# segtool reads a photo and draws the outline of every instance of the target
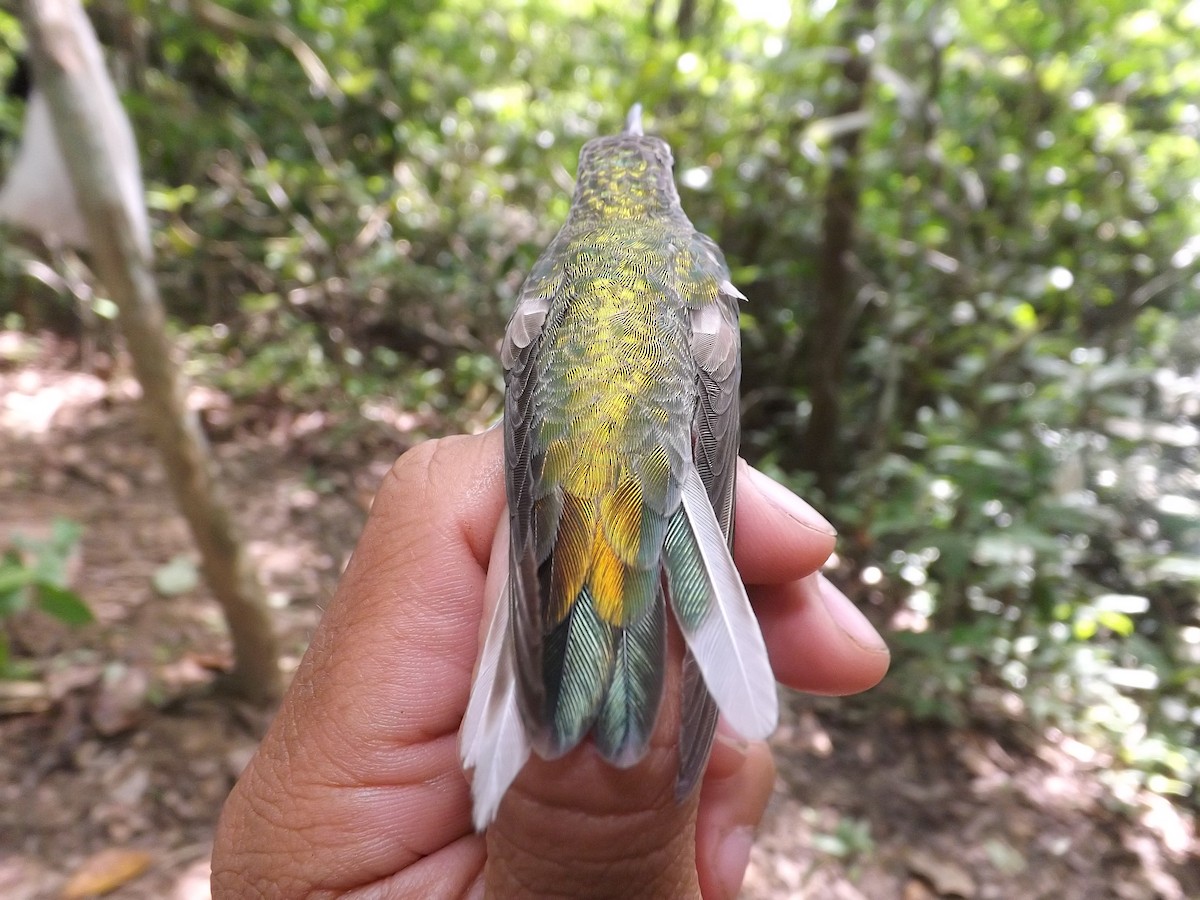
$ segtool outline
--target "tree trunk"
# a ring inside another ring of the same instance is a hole
[[[201,553],[203,575],[223,610],[234,646],[234,669],[228,684],[238,695],[263,703],[279,697],[278,644],[258,578],[234,533],[230,516],[219,496],[212,460],[195,415],[186,408],[186,383],[172,356],[173,347],[165,330],[165,317],[152,270],[152,254],[130,126],[106,71],[97,38],[78,0],[25,0],[26,29],[36,80],[49,102],[53,124],[88,231],[95,271],[119,309],[119,320],[142,390],[145,407],[173,492]],[[133,167],[123,155],[133,152]]]
[[[808,384],[811,412],[803,447],[805,463],[817,475],[817,482],[827,498],[833,495],[840,469],[841,386],[854,292],[851,264],[859,207],[858,162],[861,129],[853,128],[832,139],[829,153],[831,169],[825,192],[822,237],[816,277],[816,311],[808,341]],[[870,58],[859,49],[859,38],[874,31],[877,0],[856,0],[845,13],[840,42],[849,53],[842,67],[842,96],[833,113],[838,117],[859,112],[865,103],[870,67]]]
[[[691,38],[695,30],[696,0],[681,0],[677,13],[675,26],[677,35],[680,40],[685,42]]]

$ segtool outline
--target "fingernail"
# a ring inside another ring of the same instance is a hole
[[[724,897],[735,898],[740,891],[748,864],[753,843],[753,830],[745,826],[739,826],[731,830],[722,840],[717,853],[716,874],[722,888]]]
[[[753,467],[746,465],[750,479],[759,491],[771,504],[798,523],[825,535],[836,536],[837,531],[829,522],[807,503],[783,485]]]
[[[706,780],[722,780],[737,775],[745,766],[750,744],[731,731],[722,719],[718,728],[706,771],[704,776]]]
[[[749,742],[727,728],[723,720],[719,724],[715,737],[716,741],[743,757],[749,752]]]
[[[838,627],[855,643],[864,649],[876,652],[887,652],[887,646],[882,637],[866,617],[841,590],[836,587],[823,575],[817,574],[820,597],[828,613]]]

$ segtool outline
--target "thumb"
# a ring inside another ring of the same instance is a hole
[[[532,756],[508,792],[487,834],[487,865],[485,876],[488,896],[655,897],[694,897],[700,894],[696,868],[696,794],[677,804],[674,793],[677,769],[678,709],[678,690],[667,686],[657,728],[645,757],[629,769],[614,768],[588,740],[560,759],[549,761]]]

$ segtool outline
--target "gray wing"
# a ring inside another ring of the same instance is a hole
[[[528,736],[534,739],[544,695],[538,601],[538,568],[551,548],[536,546],[534,521],[544,452],[537,439],[541,414],[537,406],[537,377],[536,351],[547,327],[550,310],[563,282],[562,247],[566,239],[561,231],[535,264],[523,286],[503,341],[500,358],[506,371],[506,397],[504,421],[506,485],[510,532],[508,595],[506,601],[509,606],[514,655],[512,667],[516,678],[518,703]]]
[[[731,283],[722,253],[713,241],[698,234],[700,248],[720,277],[716,299],[692,310],[692,347],[698,369],[698,399],[694,422],[694,458],[721,527],[733,547],[733,508],[740,434],[739,384],[741,368],[737,302],[746,298]],[[703,772],[708,758],[717,722],[717,707],[689,650],[684,659],[679,770],[675,794],[680,800],[690,794]]]
[[[536,573],[536,548],[531,548],[530,520],[540,459],[531,441],[537,414],[533,382],[537,346],[561,278],[554,254],[547,253],[540,259],[525,282],[505,334],[501,354],[508,384],[504,424],[509,522],[501,524],[489,566],[488,591],[494,583],[498,597],[490,595],[494,604],[462,728],[462,755],[464,767],[476,771],[472,781],[473,817],[477,830],[483,830],[493,818],[505,793],[530,753],[529,731],[521,706],[519,655],[515,651],[519,631],[528,632],[532,612],[520,599],[529,582],[531,568]],[[492,569],[507,566],[508,578]]]

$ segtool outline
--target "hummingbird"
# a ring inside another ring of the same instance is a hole
[[[500,349],[506,387],[503,420],[507,507],[499,532],[507,532],[507,550],[494,551],[491,567],[505,572],[487,628],[460,737],[464,767],[472,770],[473,820],[478,831],[487,827],[531,751],[546,759],[559,758],[590,736],[601,755],[616,767],[631,767],[643,757],[658,716],[665,685],[667,630],[672,619],[684,637],[677,800],[688,797],[706,766],[719,713],[746,739],[764,739],[778,722],[777,692],[762,635],[731,555],[739,417],[740,348],[737,304],[742,301],[718,244],[695,229],[680,205],[669,144],[643,132],[640,104],[633,106],[621,134],[590,139],[581,150],[573,199],[564,225],[531,269],[519,294]]]

